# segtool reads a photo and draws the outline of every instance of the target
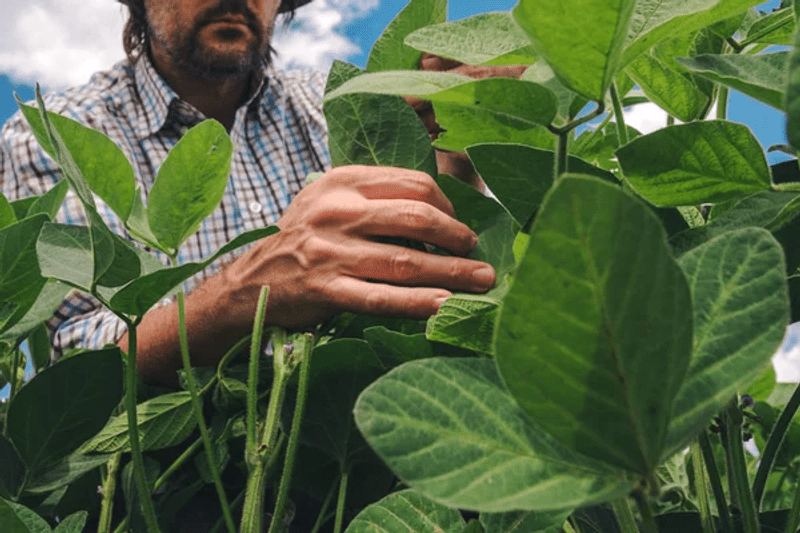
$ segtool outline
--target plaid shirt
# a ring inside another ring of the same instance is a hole
[[[267,66],[256,78],[251,98],[237,110],[234,126],[230,132],[235,148],[230,179],[220,207],[204,221],[199,231],[184,244],[179,254],[179,262],[200,261],[243,232],[275,223],[304,184],[307,174],[326,170],[330,167],[327,145],[327,131],[321,107],[325,76],[318,72],[281,72]],[[168,152],[188,129],[206,118],[191,105],[181,100],[158,74],[149,60],[145,56],[134,65],[124,60],[108,71],[95,74],[87,85],[44,97],[48,109],[68,116],[107,135],[119,145],[134,167],[137,181],[146,197]],[[44,194],[61,176],[53,161],[42,151],[21,115],[17,113],[5,124],[0,137],[0,187],[9,200]],[[56,356],[73,347],[97,348],[117,341],[125,331],[125,324],[92,297],[73,290],[48,323]],[[76,197],[71,190],[58,216],[60,222],[86,225],[86,218]],[[98,198],[99,212],[111,229],[130,239],[118,217]],[[188,293],[204,278],[219,270],[220,260],[187,282],[185,288]]]

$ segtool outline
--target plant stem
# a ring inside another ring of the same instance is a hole
[[[727,120],[727,111],[729,92],[727,87],[720,86],[719,90],[717,103],[716,118],[722,120]]]
[[[10,380],[10,388],[9,401],[13,400],[16,394],[18,386],[18,369],[22,353],[20,348],[18,345],[13,351],[12,366]]]
[[[706,470],[703,465],[703,454],[699,442],[696,442],[691,445],[690,451],[694,476],[695,491],[697,496],[699,512],[704,533],[715,533],[715,529],[709,501],[710,495],[710,484]]]
[[[252,465],[255,460],[256,448],[258,444],[257,439],[257,413],[258,391],[257,391],[262,338],[263,334],[263,320],[269,291],[269,287],[262,287],[258,301],[251,343],[248,379],[247,414],[246,424],[247,432],[245,455],[248,465]]]
[[[763,453],[760,458],[759,465],[757,469],[753,484],[753,498],[756,509],[760,511],[764,492],[767,480],[773,468],[779,450],[794,417],[800,405],[800,384],[798,384],[789,400],[775,423],[769,436]]]
[[[612,501],[612,507],[617,519],[621,533],[638,533],[638,529],[633,515],[629,505],[627,499],[623,498]]]
[[[243,489],[234,499],[231,503],[231,508],[233,509],[237,508],[242,501],[245,495],[245,491]],[[224,524],[224,517],[220,517],[211,528],[210,533],[218,533],[222,528]]]
[[[183,365],[190,394],[193,412],[199,428],[209,467],[226,524],[229,533],[236,533],[236,530],[221,480],[220,474],[215,459],[213,447],[203,415],[202,406],[198,393],[197,384],[192,373],[185,318],[185,297],[182,288],[178,293],[179,335]]]
[[[231,359],[251,340],[251,336],[247,335],[241,339],[229,349],[217,365],[217,378],[221,380],[224,372]]]
[[[650,505],[645,495],[643,490],[640,488],[633,491],[631,495],[636,503],[641,515],[643,528],[644,533],[658,533],[658,529],[654,519]]]
[[[628,143],[628,133],[623,114],[623,110],[615,82],[610,85],[610,94],[614,111],[615,120],[617,127],[619,143],[621,146]]]
[[[333,496],[336,491],[336,489],[339,484],[335,482],[332,485],[320,510],[316,521],[310,533],[318,533],[320,528],[323,526],[327,519],[327,511],[333,498]]]
[[[102,489],[102,497],[101,512],[98,524],[98,533],[107,533],[111,531],[111,526],[113,505],[117,482],[116,477],[121,460],[122,452],[117,452],[112,455],[107,464],[107,474]]]
[[[558,179],[562,175],[568,171],[568,154],[569,132],[563,132],[558,135],[557,140],[557,150],[554,169],[554,179]]]
[[[128,423],[129,438],[135,479],[140,502],[147,529],[151,533],[158,532],[159,529],[152,500],[149,493],[140,444],[138,428],[136,395],[138,382],[136,367],[137,345],[137,329],[138,321],[134,322],[127,317],[122,317],[128,327],[128,350],[126,366],[126,395],[125,399]]]
[[[296,337],[294,351],[300,349],[300,353],[295,356],[300,359],[300,372],[296,402],[289,439],[287,446],[285,460],[277,498],[273,515],[268,533],[276,533],[280,532],[289,491],[296,452],[298,446],[300,430],[305,407],[305,403],[310,372],[311,354],[313,347],[313,335],[309,334]]]
[[[733,533],[734,530],[732,518],[730,514],[721,479],[710,440],[706,431],[704,429],[698,439],[698,443],[703,456],[704,461],[719,515],[723,526],[723,531],[727,533]]]
[[[800,525],[800,482],[795,489],[795,493],[792,507],[789,513],[785,530],[786,533],[796,533]]]
[[[334,529],[334,533],[341,533],[343,522],[345,508],[347,487],[349,479],[349,471],[343,471],[340,479],[336,513]]]
[[[732,486],[735,490],[742,516],[743,533],[759,533],[758,517],[749,482],[744,452],[740,419],[741,415],[738,405],[738,397],[729,406],[724,415],[723,431],[725,436],[725,446],[729,467],[729,476],[733,481]]]

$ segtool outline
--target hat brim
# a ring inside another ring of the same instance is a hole
[[[283,0],[279,8],[278,12],[283,13],[291,10],[293,5],[295,8],[300,7],[307,4],[313,0]]]

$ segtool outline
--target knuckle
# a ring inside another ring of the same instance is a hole
[[[399,220],[403,226],[419,230],[428,228],[434,225],[434,220],[430,213],[431,208],[424,204],[418,202],[414,203],[411,203],[404,207],[404,208],[400,214]]]
[[[364,295],[364,311],[368,314],[385,314],[389,306],[389,298],[387,292],[377,287],[375,289],[368,292]]]
[[[405,252],[401,252],[394,255],[390,260],[390,264],[389,268],[393,278],[400,282],[409,282],[418,278],[420,271],[420,266],[412,254]]]

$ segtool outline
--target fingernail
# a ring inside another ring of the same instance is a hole
[[[471,248],[473,248],[478,244],[479,238],[477,234],[473,234],[471,241]]]
[[[477,270],[473,272],[473,281],[478,285],[485,288],[489,288],[494,285],[496,277],[494,269],[490,267],[485,267]]]
[[[447,301],[448,297],[440,297],[435,300],[435,304],[437,305],[437,308],[441,308],[443,304]]]

